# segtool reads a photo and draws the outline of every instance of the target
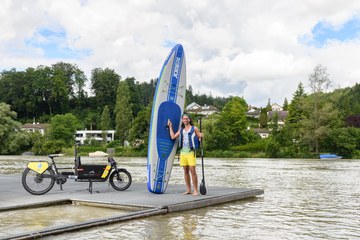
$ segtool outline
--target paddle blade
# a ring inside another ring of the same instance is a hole
[[[207,192],[205,184],[205,180],[203,178],[200,185],[200,194],[202,195],[206,195]]]

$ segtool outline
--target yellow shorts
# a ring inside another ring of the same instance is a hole
[[[196,157],[193,151],[192,151],[188,153],[181,153],[180,156],[180,166],[196,166]]]

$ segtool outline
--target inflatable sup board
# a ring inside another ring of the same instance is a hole
[[[186,87],[186,67],[184,51],[182,45],[178,44],[173,48],[163,64],[156,87],[152,109],[148,147],[147,170],[147,186],[149,191],[155,193],[164,193],[166,189],[170,177],[177,146],[178,140],[171,140],[167,123],[169,119],[172,123],[173,129],[176,134],[181,124],[181,116],[184,110]]]

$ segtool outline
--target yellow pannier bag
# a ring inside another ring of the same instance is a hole
[[[40,161],[38,162],[32,162],[28,163],[28,166],[27,167],[32,170],[36,172],[41,174],[49,167],[48,162],[44,161]]]

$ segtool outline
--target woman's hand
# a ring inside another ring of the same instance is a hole
[[[202,141],[203,137],[203,133],[201,131],[200,134],[199,141]]]
[[[172,127],[172,123],[169,118],[168,121],[167,125],[170,129]]]

